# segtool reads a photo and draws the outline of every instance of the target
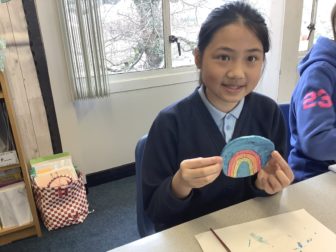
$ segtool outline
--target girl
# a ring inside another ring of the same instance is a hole
[[[328,171],[328,166],[336,162],[336,92],[335,90],[336,84],[336,5],[335,3],[331,15],[331,22],[334,38],[335,40],[320,36],[313,47],[300,63],[298,67],[300,74],[300,79],[292,95],[290,110],[290,126],[292,139],[290,144],[294,147],[289,156],[289,162],[295,174],[295,180],[298,181],[306,179]]]
[[[200,86],[191,95],[161,111],[153,123],[148,136],[143,158],[143,195],[145,210],[154,223],[156,231],[161,230],[211,212],[257,196],[277,193],[293,181],[292,171],[282,156],[286,151],[286,130],[282,113],[275,102],[265,96],[252,92],[260,80],[266,53],[269,49],[269,35],[264,19],[255,9],[243,2],[231,2],[213,10],[202,25],[198,38],[198,46],[194,53],[196,66],[200,69]],[[224,146],[232,139],[247,135],[259,135],[267,138],[274,142],[277,151],[273,152],[270,160],[264,169],[254,176],[245,178],[228,178],[221,172],[223,159],[219,156]]]

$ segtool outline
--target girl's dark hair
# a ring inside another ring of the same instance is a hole
[[[215,33],[221,28],[236,22],[240,21],[253,32],[261,42],[263,47],[264,53],[268,52],[270,48],[270,42],[268,30],[265,20],[259,12],[248,4],[241,1],[231,2],[214,9],[208,16],[204,23],[202,25],[198,37],[198,49],[202,57],[205,48],[207,47]]]
[[[335,4],[332,10],[331,15],[331,19],[332,29],[334,37],[334,40],[336,40],[336,4]]]

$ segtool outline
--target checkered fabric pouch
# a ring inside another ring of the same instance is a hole
[[[52,187],[47,187],[41,188],[34,184],[32,185],[36,203],[38,209],[40,213],[44,224],[49,231],[53,230],[74,224],[78,224],[84,221],[88,214],[88,205],[86,193],[82,175],[81,174],[77,180],[73,181],[69,178],[68,184],[64,186]]]

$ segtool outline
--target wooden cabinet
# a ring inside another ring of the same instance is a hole
[[[13,137],[14,143],[18,158],[18,162],[19,163],[3,167],[0,167],[0,169],[9,169],[20,168],[22,173],[23,181],[24,181],[28,199],[30,209],[32,214],[33,220],[32,222],[24,225],[11,228],[4,229],[0,229],[0,246],[4,244],[9,243],[13,241],[36,235],[41,237],[41,231],[38,218],[34,200],[32,191],[31,186],[27,163],[24,155],[19,133],[17,127],[15,115],[11,98],[9,91],[8,86],[4,73],[0,71],[0,98],[5,104]]]

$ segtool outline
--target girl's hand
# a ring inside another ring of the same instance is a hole
[[[193,188],[200,188],[206,185],[211,183],[218,177],[222,170],[222,157],[218,156],[213,157],[203,158],[197,158],[185,160],[181,162],[179,169],[174,176],[172,182],[172,190],[176,197],[180,198],[184,198],[188,196]]]
[[[271,159],[267,163],[265,168],[259,171],[255,184],[257,188],[263,190],[269,194],[273,194],[279,192],[284,188],[291,184],[294,179],[294,175],[291,169],[288,164],[277,151],[273,151],[271,155]]]

